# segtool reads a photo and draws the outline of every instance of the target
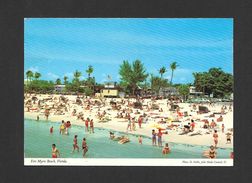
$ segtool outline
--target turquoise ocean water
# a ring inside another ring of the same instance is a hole
[[[24,119],[24,153],[26,158],[51,158],[51,145],[55,143],[60,152],[62,158],[82,158],[82,152],[77,152],[71,153],[72,149],[73,139],[74,135],[78,135],[78,144],[80,148],[83,137],[86,137],[89,150],[86,155],[87,158],[202,158],[202,152],[209,149],[209,147],[205,146],[185,145],[187,144],[168,143],[171,149],[171,153],[167,155],[162,155],[162,148],[156,147],[151,146],[151,139],[147,137],[143,137],[143,145],[138,144],[138,140],[137,136],[133,135],[128,135],[131,141],[125,144],[119,144],[115,141],[109,140],[109,130],[99,128],[95,128],[95,134],[90,134],[84,131],[84,127],[80,126],[72,126],[70,130],[70,135],[59,135],[59,129],[60,123],[41,121],[37,121],[28,119]],[[234,149],[227,149],[217,148],[217,158],[229,158],[230,153]],[[54,128],[54,133],[50,135],[49,130],[52,125]],[[116,136],[126,134],[119,132],[115,132]]]

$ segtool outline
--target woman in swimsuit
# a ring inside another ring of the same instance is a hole
[[[215,130],[213,135],[215,147],[216,149],[218,142],[218,137],[217,130]]]
[[[76,148],[79,153],[79,147],[77,143],[77,135],[74,136],[73,145],[73,149],[72,154],[75,150]]]
[[[52,144],[52,158],[56,158],[60,157],[60,154],[58,149],[57,149],[55,144]]]
[[[166,143],[165,146],[162,151],[163,154],[167,154],[171,152],[170,151],[168,143]]]
[[[152,131],[152,145],[155,145],[156,147],[156,133],[154,129]]]
[[[84,139],[83,137],[82,146],[83,152],[83,156],[84,158],[87,151],[88,151],[88,147],[86,141],[85,137]]]
[[[87,131],[88,133],[89,129],[88,125],[89,121],[89,118],[87,118],[85,122],[85,131]]]
[[[214,146],[210,146],[209,154],[209,158],[212,159],[216,158],[216,154],[215,147]]]

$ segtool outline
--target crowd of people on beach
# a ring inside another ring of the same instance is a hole
[[[139,98],[123,99],[93,98],[79,95],[73,99],[63,95],[59,96],[50,95],[46,97],[39,95],[31,95],[26,94],[24,98],[26,113],[37,113],[37,120],[39,120],[42,115],[47,121],[52,116],[65,116],[78,122],[83,122],[85,127],[85,132],[94,133],[94,121],[97,123],[108,123],[111,121],[126,122],[126,133],[136,133],[140,130],[147,127],[147,124],[152,125],[151,136],[153,146],[163,147],[162,153],[166,154],[171,152],[168,142],[166,142],[162,139],[163,135],[167,135],[175,132],[179,135],[193,136],[197,135],[212,134],[213,144],[209,144],[210,150],[203,152],[203,157],[214,158],[218,157],[211,152],[218,150],[219,133],[226,133],[226,143],[232,143],[233,128],[227,129],[223,122],[225,114],[232,111],[232,104],[228,105],[222,105],[219,109],[219,111],[204,111],[207,107],[212,108],[216,108],[215,103],[201,104],[189,103],[189,109],[186,111],[180,106],[181,102],[179,99],[155,99],[154,97],[150,99]],[[69,129],[72,123],[68,120],[62,120],[59,131],[60,134],[69,135]],[[111,132],[110,137],[111,141],[117,139],[119,143],[123,144],[131,141],[127,136],[116,137]],[[77,142],[77,136],[74,137],[73,152],[80,151]],[[83,151],[83,156],[87,153],[86,138],[84,142]],[[52,147],[53,156],[54,158],[57,151],[55,143]],[[139,144],[143,144],[142,136],[138,135]],[[50,133],[53,133],[53,127],[50,128]],[[202,110],[198,109],[203,106]]]

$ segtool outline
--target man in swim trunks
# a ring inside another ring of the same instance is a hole
[[[162,134],[161,129],[159,129],[157,134],[158,138],[158,146],[161,147],[162,145]]]
[[[82,143],[83,157],[85,157],[86,152],[87,154],[88,149],[87,142],[86,144],[86,140],[84,137]]]
[[[60,157],[60,154],[58,149],[57,149],[55,144],[52,144],[52,158],[56,158]]]
[[[77,135],[74,136],[73,145],[73,147],[72,154],[75,150],[76,148],[79,153],[79,147],[77,141]]]

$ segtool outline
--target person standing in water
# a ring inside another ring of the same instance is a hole
[[[141,134],[138,138],[139,144],[142,144],[142,137]]]
[[[52,144],[52,158],[56,158],[60,157],[60,154],[58,149],[57,149],[55,144]]]
[[[90,124],[90,133],[94,133],[94,124],[93,119],[91,119]]]
[[[152,131],[152,145],[154,146],[155,145],[156,147],[156,133],[154,129]]]
[[[162,145],[162,134],[161,129],[159,129],[157,134],[158,138],[158,146],[161,147]]]
[[[75,150],[76,148],[78,153],[79,151],[79,147],[77,141],[77,135],[74,136],[73,145],[73,147],[72,154]]]
[[[88,132],[89,130],[89,123],[88,125],[89,121],[89,118],[87,118],[85,122],[85,131]]]
[[[86,140],[84,137],[82,143],[83,157],[85,157],[86,152],[87,154],[88,149],[87,142],[86,144]]]
[[[53,126],[51,126],[50,130],[50,134],[54,133],[53,132]]]

